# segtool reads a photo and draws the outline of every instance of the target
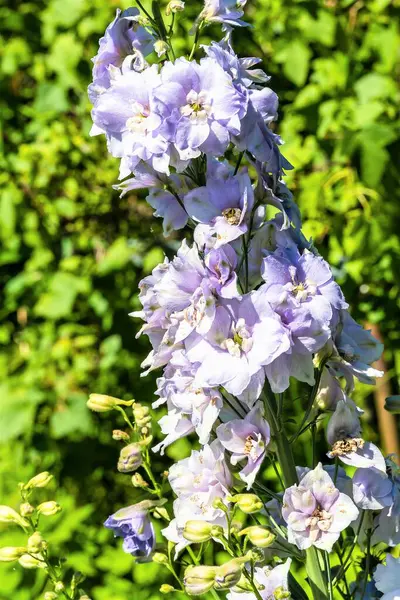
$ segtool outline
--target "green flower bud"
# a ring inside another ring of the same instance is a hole
[[[53,501],[48,501],[40,504],[37,508],[38,513],[43,515],[46,516],[50,516],[54,515],[58,513],[62,510],[62,508],[57,502]]]
[[[221,498],[218,497],[213,500],[212,505],[213,508],[221,510],[226,513],[228,512],[228,508],[227,507],[224,503]]]
[[[395,395],[386,398],[385,404],[384,408],[389,412],[393,414],[400,414],[400,395]]]
[[[135,473],[132,477],[132,485],[136,488],[143,488],[148,487],[148,484],[139,473]]]
[[[201,566],[191,566],[186,569],[183,582],[187,593],[191,595],[200,595],[206,593],[214,587],[216,572],[217,567]]]
[[[274,599],[277,600],[283,600],[290,599],[292,594],[281,586],[274,590]]]
[[[176,13],[184,10],[185,6],[185,2],[181,0],[171,0],[168,4],[165,10],[166,17],[171,15],[171,13]]]
[[[201,543],[207,541],[213,537],[218,537],[223,535],[223,528],[219,526],[213,526],[205,521],[195,520],[190,520],[186,522],[183,533],[183,537],[188,540],[195,543]]]
[[[117,441],[129,442],[130,440],[130,435],[127,433],[121,430],[114,430],[112,434],[112,438]]]
[[[27,503],[22,503],[20,506],[20,513],[23,517],[32,515],[34,513],[35,509],[30,503],[26,502]]]
[[[249,550],[246,555],[246,559],[248,562],[259,563],[264,561],[265,559],[264,553],[262,549],[258,548],[254,548],[250,550]]]
[[[35,476],[31,479],[28,482],[23,488],[27,490],[33,488],[43,488],[47,486],[53,479],[53,475],[46,471]]]
[[[2,547],[4,548],[0,548],[0,562],[12,562],[18,560],[22,555],[26,553],[26,548],[22,547]]]
[[[159,593],[166,594],[176,591],[174,587],[168,584],[164,584],[162,585],[161,586],[159,590],[161,592]]]
[[[29,537],[27,544],[28,552],[32,554],[36,554],[41,552],[47,545],[46,543],[39,532],[35,532],[32,536]]]
[[[165,554],[157,552],[153,554],[152,557],[153,562],[157,563],[158,564],[168,564],[169,562],[168,558]]]
[[[45,568],[46,566],[45,562],[42,562],[44,561],[39,559],[43,558],[39,555],[34,556],[29,554],[23,554],[19,559],[18,561],[20,565],[24,568],[28,569]]]
[[[44,594],[44,600],[55,600],[59,597],[58,596],[55,592],[49,591]]]
[[[236,585],[232,587],[232,591],[238,593],[250,592],[254,592],[253,588],[251,584],[245,576],[243,573],[239,581]]]
[[[98,412],[107,412],[114,409],[118,406],[132,406],[135,400],[125,401],[111,396],[100,394],[90,394],[89,399],[87,402],[87,407],[93,411]]]
[[[258,512],[263,508],[263,503],[259,497],[254,494],[238,494],[232,497],[228,497],[227,500],[237,504],[241,511],[247,514],[250,514]]]
[[[243,565],[246,560],[247,559],[241,558],[237,559],[234,559],[224,564],[216,569],[215,584],[215,590],[221,590],[228,589],[238,584],[241,578]]]
[[[10,523],[14,523],[19,525],[24,528],[29,527],[29,522],[20,515],[12,508],[5,505],[0,505],[0,522]]]
[[[126,446],[121,450],[119,458],[117,467],[119,472],[126,473],[132,472],[140,467],[143,461],[142,458],[141,447],[138,443],[133,443]]]
[[[150,411],[149,408],[138,403],[133,404],[133,415],[136,423],[139,427],[143,427],[149,424],[151,421]]]
[[[63,582],[61,581],[57,581],[54,585],[54,589],[56,593],[62,592],[65,590],[65,586]]]
[[[266,548],[272,544],[275,541],[276,537],[268,528],[259,526],[251,526],[242,530],[239,534],[239,536],[246,535],[251,543],[256,546],[260,548]]]
[[[154,49],[159,57],[160,57],[166,54],[169,48],[169,47],[168,43],[163,40],[157,40],[154,44]]]

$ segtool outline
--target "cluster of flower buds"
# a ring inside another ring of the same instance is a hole
[[[48,543],[38,529],[41,517],[54,516],[62,510],[61,506],[54,500],[49,500],[38,503],[34,502],[34,496],[40,494],[40,490],[48,487],[54,478],[48,471],[40,473],[32,478],[26,483],[20,483],[19,488],[22,501],[19,508],[19,512],[8,506],[0,506],[0,522],[18,525],[27,535],[27,540],[25,546],[19,547],[0,547],[0,562],[18,562],[24,569],[41,569],[46,572],[53,588],[44,593],[43,600],[55,600],[62,597],[66,597],[70,600],[91,600],[79,586],[85,578],[81,573],[74,573],[68,585],[65,584],[60,560],[57,567],[52,559]]]

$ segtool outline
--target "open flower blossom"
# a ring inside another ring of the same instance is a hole
[[[134,505],[121,509],[109,517],[104,523],[105,527],[112,530],[115,537],[123,537],[123,550],[127,553],[142,561],[147,559],[151,554],[155,547],[156,541],[154,528],[149,517],[147,510],[141,508],[140,505]]]
[[[222,24],[224,28],[232,26],[247,26],[249,25],[240,18],[244,15],[243,8],[248,0],[204,0],[204,7],[199,17],[199,21],[204,21],[207,23],[217,22]]]
[[[257,403],[245,417],[244,419],[235,419],[226,423],[221,424],[217,429],[217,436],[223,446],[231,453],[230,460],[231,464],[235,465],[242,461],[247,461],[246,465],[239,473],[240,478],[247,483],[247,489],[250,489],[261,466],[266,454],[266,448],[270,440],[270,430],[268,422],[263,417],[263,411],[261,403]]]
[[[88,89],[90,99],[94,105],[100,94],[110,87],[112,75],[112,70],[121,67],[126,57],[130,55],[134,55],[134,51],[139,51],[141,55],[146,56],[152,52],[154,48],[154,36],[143,27],[138,24],[140,14],[138,8],[129,8],[123,11],[117,9],[115,18],[108,26],[103,37],[99,40],[99,49],[97,54],[92,60],[94,64],[93,69],[93,80]]]
[[[375,569],[374,578],[375,585],[378,590],[383,593],[381,600],[398,600],[400,597],[400,558],[394,558],[391,554],[386,554],[386,565],[379,564]]]
[[[360,509],[367,510],[380,510],[385,507],[389,507],[392,503],[393,498],[392,491],[393,485],[389,477],[381,471],[373,467],[366,468],[358,468],[355,472],[352,479],[353,485],[353,499],[355,503]]]
[[[190,457],[179,461],[172,466],[169,473],[169,482],[177,497],[174,503],[174,518],[162,532],[165,537],[176,544],[175,551],[176,555],[191,542],[182,536],[186,522],[192,520],[203,520],[214,525],[226,527],[226,517],[224,511],[213,507],[213,500],[218,499],[224,501],[229,494],[229,490],[232,485],[232,478],[228,467],[225,462],[223,448],[218,440],[214,440],[210,445],[206,445],[199,451],[192,451]]]
[[[258,586],[260,595],[263,600],[269,600],[277,598],[288,598],[289,587],[288,578],[292,560],[289,558],[284,562],[272,568],[270,567],[256,567],[254,571],[255,577],[255,581]],[[227,596],[227,600],[255,600],[255,596],[253,592],[240,592],[230,591]]]
[[[357,517],[359,512],[351,499],[336,488],[331,478],[323,469],[320,462],[315,469],[307,473],[300,481],[298,485],[291,486],[285,490],[283,500],[282,515],[288,526],[288,541],[297,545],[298,549],[305,549],[314,546],[323,550],[331,551],[333,545],[340,536],[340,532],[347,528]]]
[[[397,546],[400,542],[400,467],[388,457],[386,459],[388,476],[392,484],[392,501],[390,505],[382,509],[375,519],[374,524],[373,543],[383,542],[392,547]]]

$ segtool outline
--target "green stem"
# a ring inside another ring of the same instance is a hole
[[[328,582],[329,600],[333,600],[333,590],[331,572],[329,554],[326,550],[324,553],[325,566]]]
[[[199,42],[200,35],[203,24],[201,21],[198,26],[196,28],[194,42],[189,56],[189,60],[190,62],[193,58],[198,46]]]
[[[133,432],[136,430],[126,414],[124,409],[122,407],[118,406],[116,406],[115,409],[119,411],[122,415],[125,421]]]
[[[372,530],[368,528],[367,533],[367,540],[366,557],[365,576],[364,574],[363,585],[361,595],[361,600],[363,600],[365,596],[367,587],[369,574],[370,570],[371,554],[371,542]]]
[[[271,433],[276,446],[276,450],[277,458],[281,468],[285,487],[287,488],[298,483],[298,479],[291,445],[284,430],[282,420],[277,418],[277,406],[275,397],[267,381],[263,398],[265,407],[266,417],[271,429]],[[306,553],[306,568],[314,600],[327,600],[328,596],[325,581],[317,553],[315,547],[310,547]],[[316,380],[316,390],[318,384]],[[314,395],[314,388],[313,391],[311,395]]]
[[[362,511],[360,518],[359,524],[353,542],[349,551],[346,557],[343,561],[343,565],[336,576],[333,581],[333,585],[336,585],[341,578],[344,573],[345,573],[347,565],[350,559],[358,540],[362,527],[365,514],[365,511]]]

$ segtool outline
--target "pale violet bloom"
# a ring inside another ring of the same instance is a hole
[[[211,42],[210,46],[203,45],[203,49],[207,55],[215,60],[223,67],[224,71],[229,72],[235,85],[242,85],[248,88],[255,83],[263,84],[269,81],[270,77],[261,69],[254,69],[253,67],[261,63],[262,59],[255,57],[238,58],[231,45],[230,36],[229,35],[219,42]]]
[[[190,520],[203,520],[226,528],[226,516],[222,510],[213,508],[213,501],[218,498],[227,504],[226,498],[232,485],[232,477],[224,458],[224,450],[219,441],[216,440],[209,445],[205,445],[200,451],[192,451],[190,457],[179,461],[172,466],[169,471],[169,480],[172,488],[177,497],[174,503],[174,513],[175,517],[162,532],[165,538],[176,544],[174,556],[191,543],[183,537],[183,532],[186,522]]]
[[[288,576],[292,561],[289,557],[285,562],[280,564],[273,568],[269,566],[265,567],[256,567],[254,570],[254,578],[256,585],[258,583],[260,595],[263,600],[272,600],[279,597],[286,597],[277,595],[283,592],[289,593]],[[253,592],[238,592],[230,591],[227,596],[227,600],[255,600],[255,596]]]
[[[400,469],[389,457],[386,459],[387,465],[387,471],[393,486],[392,489],[392,502],[390,506],[383,509],[375,519],[374,524],[374,532],[372,540],[373,544],[383,542],[392,547],[397,546],[400,542]]]
[[[92,117],[96,128],[94,134],[105,133],[107,140],[109,152],[114,156],[122,159],[120,171],[121,178],[125,177],[131,173],[142,160],[150,165],[154,170],[164,173],[169,173],[170,155],[169,143],[160,133],[162,119],[156,111],[153,96],[154,89],[161,84],[161,78],[158,72],[158,66],[154,65],[141,72],[127,71],[121,74],[114,79],[111,86],[101,95],[92,111]]]
[[[386,554],[386,565],[379,564],[376,568],[374,574],[374,580],[376,588],[383,593],[383,595],[380,600],[400,600],[400,558],[394,558],[391,554]]]
[[[337,329],[337,334],[334,341],[339,356],[331,359],[328,364],[335,371],[346,378],[348,390],[350,390],[354,387],[353,380],[354,376],[362,382],[368,384],[373,384],[376,377],[381,377],[384,373],[372,367],[371,364],[379,359],[383,351],[383,344],[376,339],[369,331],[362,328],[350,315],[346,310],[341,311],[340,320]]]
[[[192,362],[201,363],[196,375],[196,381],[199,387],[207,387],[222,386],[230,393],[236,396],[242,394],[251,383],[253,376],[263,377],[263,366],[268,364],[289,348],[290,341],[278,319],[259,291],[255,291],[244,296],[239,300],[234,299],[225,301],[224,305],[217,306],[214,321],[206,336],[193,335],[186,339],[185,344],[188,358]],[[269,340],[267,345],[264,340]]]
[[[327,427],[327,441],[332,446],[339,441],[355,438],[360,438],[361,434],[361,425],[359,415],[356,404],[348,397],[344,396],[344,399],[338,401],[335,410],[329,420]]]
[[[207,23],[217,22],[222,24],[224,29],[227,27],[236,26],[250,26],[240,18],[244,15],[243,9],[247,1],[248,0],[204,0],[204,7],[197,21],[204,21]]]
[[[224,448],[231,453],[230,459],[231,465],[236,465],[242,461],[247,461],[246,465],[239,473],[240,478],[247,484],[247,489],[251,488],[263,462],[270,439],[270,428],[268,423],[264,418],[264,411],[261,404],[257,403],[243,419],[235,419],[223,424],[219,425],[216,432],[217,436]]]
[[[183,206],[183,202],[176,191],[174,194],[171,190],[179,190],[179,194],[183,196],[185,192],[190,190],[193,185],[190,179],[182,175],[172,174],[168,177],[165,175],[156,171],[148,164],[142,162],[137,165],[133,172],[133,177],[113,186],[113,188],[121,192],[121,197],[130,191],[145,189],[150,189],[149,195],[146,198],[147,202],[155,209],[154,216],[159,217],[163,219],[163,225],[164,235],[168,236],[172,231],[182,229],[187,224],[188,216]]]
[[[184,205],[188,214],[195,222],[203,224],[202,233],[206,232],[211,237],[215,238],[213,246],[217,248],[234,240],[247,232],[250,215],[254,205],[254,195],[250,178],[245,170],[234,176],[231,167],[223,163],[219,163],[210,159],[208,162],[207,181],[206,185],[192,190],[184,197]]]
[[[177,59],[174,63],[166,62],[161,70],[162,85],[156,88],[153,94],[156,110],[162,122],[161,132],[166,139],[173,144],[182,162],[199,156],[202,152],[216,156],[222,156],[229,145],[232,136],[240,133],[241,121],[247,110],[247,95],[234,87],[231,78],[215,60],[205,57],[198,63],[181,58]]]
[[[355,472],[352,479],[353,485],[353,499],[355,503],[360,509],[367,510],[380,510],[385,507],[389,507],[392,503],[393,499],[392,491],[393,485],[389,477],[380,470],[372,467],[366,468],[358,468]]]
[[[292,486],[285,490],[283,500],[282,515],[288,525],[288,541],[297,545],[298,549],[306,549],[313,546],[330,552],[334,543],[338,540],[341,531],[345,529],[357,518],[359,511],[351,499],[336,488],[331,478],[323,469],[320,462],[315,469],[307,473],[300,481],[298,485]]]
[[[189,363],[183,351],[175,353],[166,367],[163,376],[157,380],[158,387],[157,394],[160,398],[153,405],[154,409],[166,402],[168,407],[168,414],[159,420],[159,424],[163,433],[167,436],[159,445],[153,448],[154,452],[161,449],[162,453],[166,447],[178,439],[196,431],[201,444],[207,443],[213,426],[218,417],[223,405],[222,397],[217,388],[199,388],[194,385],[194,379],[199,365]]]
[[[108,26],[103,37],[99,40],[99,49],[97,55],[91,60],[94,64],[92,76],[93,80],[88,89],[90,100],[94,105],[98,98],[104,91],[110,87],[112,68],[120,68],[127,56],[132,55],[138,50],[141,55],[146,56],[153,51],[154,38],[151,33],[138,24],[139,12],[138,8],[129,8],[123,11],[117,9],[115,18]]]
[[[112,530],[115,537],[123,537],[123,551],[132,555],[140,561],[144,561],[149,558],[155,547],[156,543],[155,532],[147,511],[138,504],[121,509],[107,519],[104,524],[105,527]]]

